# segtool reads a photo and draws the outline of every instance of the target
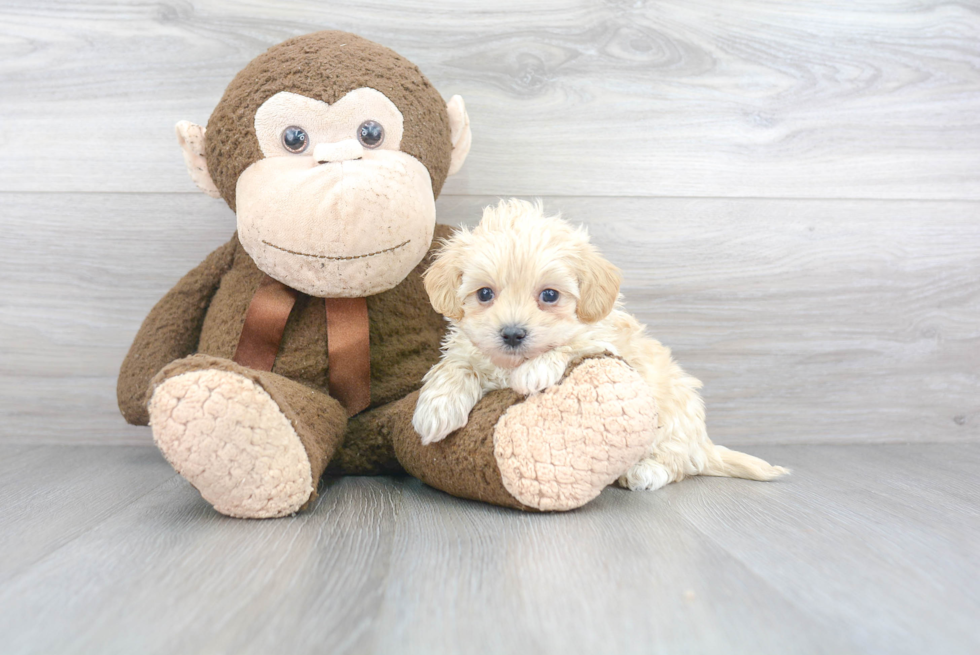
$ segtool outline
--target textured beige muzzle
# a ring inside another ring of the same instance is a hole
[[[370,151],[360,159],[318,164],[313,157],[273,157],[257,161],[242,173],[237,188],[237,211],[240,242],[259,268],[273,278],[315,297],[364,297],[385,291],[399,284],[424,257],[430,246],[435,223],[435,207],[428,170],[414,158],[401,152]]]

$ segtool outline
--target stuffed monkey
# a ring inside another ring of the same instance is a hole
[[[421,276],[431,262],[435,241],[450,231],[436,223],[434,202],[447,176],[459,170],[470,147],[471,134],[463,100],[455,95],[447,104],[415,65],[388,49],[351,34],[329,30],[290,39],[255,58],[231,82],[205,128],[182,121],[176,131],[192,179],[208,195],[222,198],[236,212],[238,232],[171,288],[146,317],[123,364],[118,381],[118,405],[128,423],[151,426],[154,441],[167,459],[219,513],[242,518],[284,517],[310,505],[327,465],[340,474],[407,472],[453,495],[526,510],[568,510],[586,503],[637,461],[655,433],[655,410],[641,380],[623,361],[609,357],[576,362],[559,385],[525,400],[509,390],[491,394],[474,409],[468,425],[440,443],[424,446],[410,424],[422,377],[437,360],[445,323],[428,303]]]

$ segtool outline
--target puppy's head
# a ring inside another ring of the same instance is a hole
[[[446,242],[438,257],[425,275],[425,286],[434,309],[454,321],[479,350],[498,366],[512,367],[570,341],[590,323],[599,321],[611,312],[618,298],[621,276],[618,269],[599,255],[584,229],[572,227],[558,216],[544,217],[541,205],[513,199],[485,209],[480,224],[473,231],[462,229]]]

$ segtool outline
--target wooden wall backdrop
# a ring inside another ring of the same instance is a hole
[[[441,223],[473,223],[482,206],[503,195],[541,196],[548,207],[589,225],[599,246],[625,270],[627,303],[705,384],[710,428],[717,441],[734,445],[837,442],[980,441],[980,2],[923,0],[591,1],[481,3],[459,0],[381,2],[2,0],[0,15],[0,444],[149,443],[149,431],[126,426],[115,409],[114,376],[139,323],[160,295],[235,229],[228,207],[197,192],[186,176],[172,129],[181,118],[203,123],[233,75],[260,51],[291,36],[327,27],[353,31],[390,46],[417,63],[444,95],[463,94],[471,116],[475,144],[463,172],[448,183],[438,205]]]

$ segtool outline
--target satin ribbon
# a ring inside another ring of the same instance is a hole
[[[370,405],[370,343],[366,298],[328,298],[324,300],[327,327],[328,381],[329,393],[345,407],[349,416],[353,416]],[[266,275],[250,301],[241,335],[233,359],[236,363],[256,370],[271,371],[278,353],[287,321],[300,292]]]

